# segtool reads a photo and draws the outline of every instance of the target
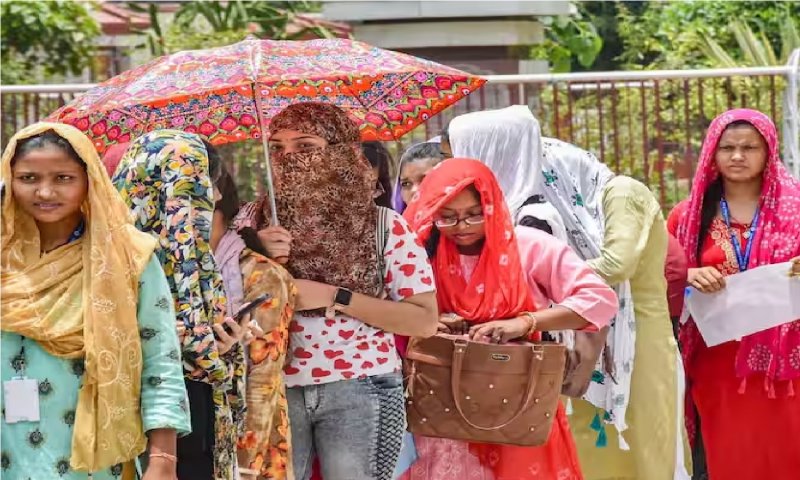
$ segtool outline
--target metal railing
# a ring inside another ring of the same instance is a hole
[[[656,194],[664,207],[668,208],[687,194],[705,131],[711,120],[720,113],[731,108],[744,107],[759,109],[771,116],[782,132],[784,159],[800,177],[798,86],[800,51],[795,51],[787,66],[725,69],[599,72],[555,74],[489,76],[487,85],[458,104],[432,119],[399,141],[394,148],[398,152],[412,143],[438,135],[449,120],[462,113],[503,107],[515,104],[527,104],[541,122],[544,135],[559,138],[594,152],[616,172],[631,175],[645,182]],[[17,129],[40,119],[94,85],[0,86],[0,101],[2,108],[2,145]],[[251,178],[244,178],[254,170],[243,164],[231,166],[243,184],[255,185]]]

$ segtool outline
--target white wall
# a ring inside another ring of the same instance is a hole
[[[482,21],[463,21],[379,24],[355,24],[353,31],[353,37],[358,40],[384,48],[395,49],[439,47],[502,46],[538,44],[543,41],[543,29],[541,24],[533,20],[486,20]]]
[[[323,6],[323,15],[326,19],[351,22],[360,21],[414,19],[422,17],[428,18],[501,17],[522,17],[569,14],[572,8],[570,1],[512,1],[490,0],[467,1],[463,0],[437,1],[410,1],[324,1]]]

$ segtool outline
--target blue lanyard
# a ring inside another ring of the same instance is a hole
[[[741,246],[738,238],[731,227],[730,213],[727,200],[723,197],[720,202],[721,213],[728,229],[736,256],[740,272],[745,271],[748,267],[753,242],[755,235],[760,214],[760,204],[757,208],[749,228],[745,233],[747,241],[744,254],[742,253]]]

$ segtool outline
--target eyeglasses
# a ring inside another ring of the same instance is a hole
[[[486,221],[483,214],[478,214],[476,215],[472,215],[464,218],[452,217],[441,217],[435,220],[435,225],[440,228],[449,228],[457,226],[459,223],[464,222],[468,226],[473,226],[482,224]]]

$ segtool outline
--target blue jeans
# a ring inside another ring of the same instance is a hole
[[[391,480],[401,447],[406,421],[402,378],[400,373],[390,373],[360,379],[346,380],[326,384],[287,388],[292,441],[294,474],[298,480],[308,480],[311,475],[314,456],[319,456],[323,478],[327,480]]]

